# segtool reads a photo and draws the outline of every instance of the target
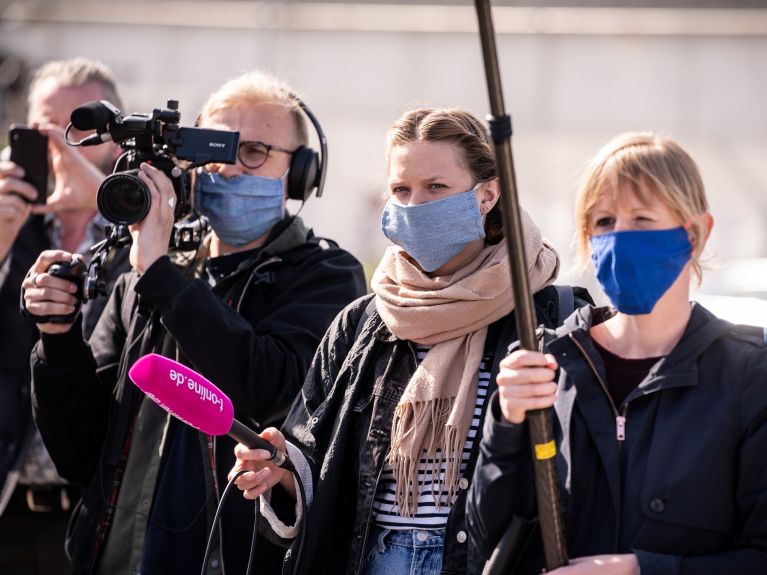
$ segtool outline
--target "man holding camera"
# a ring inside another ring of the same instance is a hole
[[[80,336],[80,325],[40,324],[41,339],[32,356],[36,421],[62,475],[88,487],[74,518],[69,546],[75,573],[117,574],[138,573],[185,574],[200,572],[212,516],[234,460],[234,441],[227,437],[207,437],[165,413],[131,383],[126,373],[138,358],[152,351],[186,363],[218,386],[233,401],[236,418],[257,430],[280,423],[298,393],[317,345],[336,312],[366,291],[360,262],[330,241],[318,238],[285,209],[286,197],[306,199],[316,185],[302,183],[308,140],[304,107],[285,84],[263,73],[249,73],[228,82],[210,96],[198,120],[200,127],[241,132],[236,164],[210,164],[194,173],[194,204],[211,222],[212,234],[186,268],[173,264],[167,254],[178,199],[165,173],[144,163],[137,174],[150,196],[149,212],[141,221],[130,225],[132,273],[121,278],[87,346]],[[249,558],[254,508],[235,498],[227,500],[220,529],[220,543],[203,569],[208,573],[244,573]],[[35,315],[67,314],[74,304],[72,283],[45,272],[53,261],[70,260],[70,253],[50,251],[41,254],[24,283],[26,310]],[[282,552],[262,542],[254,559],[259,573],[279,573]]]
[[[28,124],[48,137],[49,157],[28,158],[32,164],[48,164],[53,177],[49,194],[37,200],[38,191],[26,180],[22,167],[5,159],[0,160],[0,326],[0,511],[0,573],[62,574],[70,568],[64,552],[64,541],[69,515],[79,493],[59,477],[33,424],[31,415],[29,354],[38,338],[38,331],[19,315],[19,293],[24,276],[41,251],[54,247],[86,254],[90,246],[104,239],[104,220],[96,211],[96,190],[116,158],[119,148],[113,144],[97,148],[77,148],[66,145],[63,134],[72,110],[85,102],[105,98],[120,104],[112,74],[102,63],[81,59],[45,63],[33,76],[28,94]],[[87,337],[93,329],[104,306],[104,300],[91,302],[83,307],[83,332]],[[116,257],[107,280],[110,289],[119,274],[129,269],[127,253]]]

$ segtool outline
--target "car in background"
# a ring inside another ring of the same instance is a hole
[[[739,324],[754,325],[767,328],[767,258],[735,259],[716,269],[704,269],[700,292],[692,295],[691,299],[700,303],[720,318]]]

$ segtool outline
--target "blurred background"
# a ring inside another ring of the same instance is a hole
[[[473,2],[455,0],[429,3],[206,0],[0,0],[0,124],[24,120],[23,92],[30,72],[45,60],[84,56],[102,60],[114,70],[125,100],[124,114],[164,107],[167,99],[179,99],[183,125],[191,125],[205,97],[225,80],[253,68],[264,68],[290,81],[318,117],[330,143],[329,167],[324,197],[310,200],[301,214],[318,233],[335,239],[373,269],[387,243],[378,224],[385,182],[384,137],[388,125],[404,110],[420,105],[461,106],[484,118],[489,106]],[[707,300],[723,314],[740,314],[753,324],[767,322],[767,0],[654,0],[532,1],[496,0],[493,6],[505,101],[514,123],[513,147],[521,201],[563,257],[561,281],[594,287],[589,274],[576,269],[571,247],[573,196],[584,162],[613,135],[626,130],[654,130],[675,138],[692,154],[701,168],[716,222],[709,246],[703,290],[721,297]],[[755,299],[721,300],[735,293]]]

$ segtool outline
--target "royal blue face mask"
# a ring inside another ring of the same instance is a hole
[[[382,215],[382,230],[386,237],[399,246],[418,263],[422,270],[429,272],[435,271],[461,252],[471,242],[486,237],[475,191],[478,184],[472,190],[418,205],[402,205],[391,199],[387,202]]]
[[[284,186],[283,179],[249,175],[243,175],[227,178],[215,173],[207,173],[201,170],[197,174],[195,184],[195,208],[209,219],[211,226],[221,240],[234,247],[240,247],[258,239],[284,218]]]
[[[592,253],[592,260],[595,266],[598,280],[604,291],[612,303],[620,312],[630,315],[649,314],[664,293],[669,289],[691,258],[692,246],[684,227],[665,230],[630,231],[613,232],[592,236],[590,242]]]

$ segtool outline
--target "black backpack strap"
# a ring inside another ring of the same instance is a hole
[[[368,317],[372,314],[375,309],[375,301],[376,299],[374,295],[368,303],[358,321],[355,333],[354,340],[356,341],[358,338]]]
[[[561,325],[567,317],[569,317],[575,309],[575,300],[572,286],[567,285],[554,285],[553,287],[556,289],[558,298],[557,321],[557,326]]]

